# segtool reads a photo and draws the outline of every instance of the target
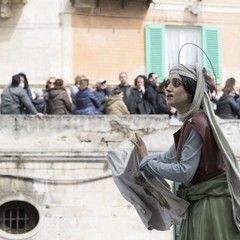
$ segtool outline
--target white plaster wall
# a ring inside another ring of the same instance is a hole
[[[121,116],[48,116],[42,121],[33,116],[14,116],[0,115],[0,190],[0,206],[4,200],[30,200],[39,207],[42,220],[35,235],[25,239],[32,240],[47,240],[51,239],[62,240],[108,240],[112,239],[117,240],[173,240],[173,227],[168,231],[162,232],[154,230],[149,232],[142,223],[133,206],[123,198],[113,181],[110,169],[107,168],[105,155],[108,150],[117,148],[128,149],[133,148],[130,140],[136,131],[142,135],[150,151],[164,151],[173,143],[172,135],[179,127],[179,122],[168,121],[168,116],[145,116],[141,115]],[[219,120],[220,125],[235,153],[239,158],[240,154],[238,137],[240,133],[239,120]],[[2,235],[0,231],[0,240]]]
[[[0,54],[1,84],[5,84],[9,83],[12,75],[19,72],[25,72],[29,79],[30,84],[44,84],[49,76],[53,76],[60,77],[67,81],[72,78],[71,73],[71,53],[72,49],[71,22],[71,15],[61,14],[66,11],[66,9],[70,7],[70,1],[66,0],[29,0],[25,5],[17,4],[11,6],[11,17],[8,19],[0,19]]]
[[[128,116],[124,117],[118,116],[48,116],[42,122],[33,116],[8,116],[0,115],[0,143],[1,147],[0,156],[1,163],[0,170],[0,199],[16,200],[33,199],[40,208],[42,220],[37,233],[27,240],[46,240],[50,239],[63,240],[111,240],[156,240],[160,239],[173,240],[173,229],[164,232],[147,230],[141,221],[133,206],[123,198],[112,179],[110,169],[106,168],[106,153],[109,149],[120,148],[132,148],[130,140],[136,130],[154,143],[158,147],[158,140],[154,136],[161,131],[165,137],[164,131],[169,134],[169,124],[167,116]],[[67,182],[70,184],[62,184]]]
[[[8,200],[23,200],[28,201],[28,198],[31,198],[34,205],[39,204],[42,218],[37,234],[26,239],[31,240],[47,240],[51,239],[58,240],[112,240],[156,240],[160,239],[169,240],[173,240],[173,229],[162,232],[154,230],[150,231],[146,229],[136,212],[133,206],[122,197],[112,179],[111,178],[83,184],[62,185],[56,184],[53,185],[21,180],[8,179],[4,178],[0,182],[2,189],[0,196],[1,199],[8,198]],[[71,169],[66,168],[65,171],[71,174]]]

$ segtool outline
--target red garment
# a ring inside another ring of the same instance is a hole
[[[208,119],[204,112],[198,112],[193,114],[192,118],[186,120],[183,125],[174,135],[174,139],[177,151],[177,158],[179,162],[181,158],[182,145],[183,146],[189,135],[191,128],[195,129],[201,136],[203,140],[202,151],[202,158],[200,162],[196,172],[191,182],[193,184],[208,180],[224,172],[225,171],[225,167],[222,156],[213,135]]]

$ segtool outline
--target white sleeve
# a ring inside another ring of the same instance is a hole
[[[180,161],[176,161],[176,148],[174,153],[173,145],[166,153],[156,154],[154,158],[146,157],[141,161],[139,166],[141,171],[143,171],[147,174],[150,174],[161,178],[165,178],[174,181],[180,182],[187,186],[188,186],[190,182],[195,174],[201,158],[202,156],[202,137],[198,134],[196,130],[191,129],[189,136],[183,146]]]
[[[144,164],[150,160],[154,160],[162,162],[169,163],[177,162],[176,153],[176,148],[174,143],[173,146],[172,144],[168,151],[164,152],[162,152],[146,156],[142,159],[141,164],[142,165],[146,165]]]

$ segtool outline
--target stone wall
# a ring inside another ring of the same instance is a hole
[[[103,153],[114,148],[131,148],[132,144],[130,140],[134,137],[134,133],[137,132],[142,135],[150,151],[165,151],[173,142],[172,134],[178,129],[181,123],[176,120],[169,120],[167,115],[136,115],[114,116],[105,115],[99,116],[78,116],[74,115],[56,116],[47,115],[43,121],[34,116],[20,116],[0,115],[0,143],[1,149],[21,151],[42,151],[46,152],[50,151],[85,151],[92,152],[94,151]],[[240,135],[239,120],[224,120],[218,119],[219,123],[226,137],[229,141],[236,155],[240,157],[240,150],[238,144],[238,138]]]
[[[17,235],[7,234],[0,230],[0,239],[18,239],[45,240],[50,239],[63,240],[67,239],[74,240],[106,239],[123,240],[135,239],[154,240],[160,239],[173,240],[173,229],[163,232],[147,230],[141,221],[132,205],[122,197],[113,181],[106,160],[106,154],[108,150],[117,149],[133,149],[130,141],[136,132],[143,136],[150,151],[165,151],[173,142],[172,134],[179,128],[180,123],[175,120],[169,120],[167,116],[46,116],[45,120],[40,120],[33,116],[8,116],[0,115],[0,144],[1,148],[0,155],[0,184],[1,188],[0,199],[0,206],[8,201],[17,200],[29,202],[38,209],[40,216],[40,221],[35,230],[21,236]],[[225,121],[221,120],[220,124],[237,156],[240,156],[240,152],[238,148],[238,138],[240,134],[239,121]]]

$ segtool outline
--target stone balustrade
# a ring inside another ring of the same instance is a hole
[[[74,115],[56,116],[47,115],[43,121],[34,116],[22,116],[0,115],[0,144],[2,151],[24,151],[49,152],[55,151],[76,152],[82,151],[85,152],[95,152],[104,153],[111,149],[118,148],[132,148],[132,144],[130,140],[134,137],[135,132],[139,133],[145,141],[150,151],[165,151],[173,142],[173,138],[172,134],[179,129],[181,123],[176,120],[169,120],[168,115],[136,115],[114,116],[105,115],[99,116],[78,116]],[[236,155],[240,156],[239,142],[240,130],[240,120],[219,120],[219,123],[226,137],[229,141]]]

